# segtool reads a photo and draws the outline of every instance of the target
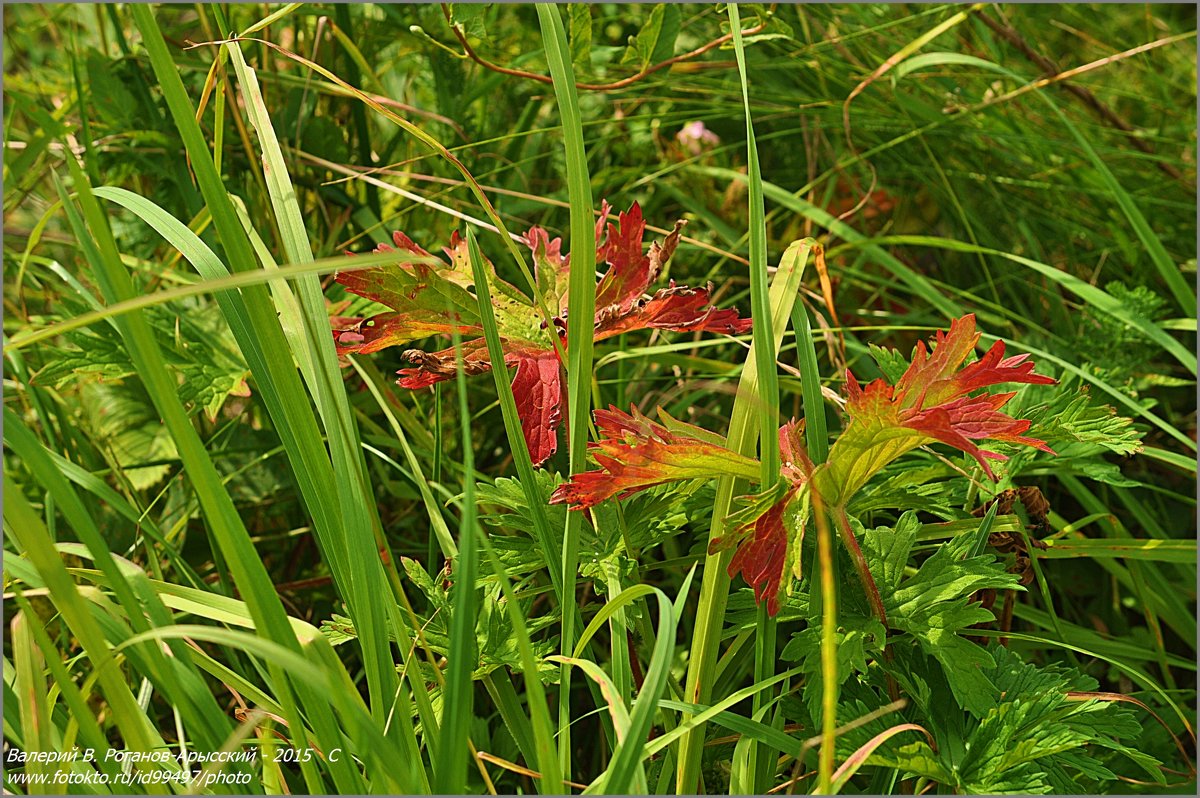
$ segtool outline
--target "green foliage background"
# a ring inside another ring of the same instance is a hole
[[[614,724],[590,670],[561,691],[562,619],[547,557],[488,378],[412,393],[393,386],[399,350],[337,364],[323,326],[328,315],[369,315],[374,306],[332,284],[327,263],[294,280],[157,301],[154,295],[239,273],[367,251],[399,229],[432,252],[484,211],[436,140],[472,173],[511,232],[537,224],[568,237],[570,162],[537,9],[530,5],[159,5],[4,5],[5,743],[22,749],[259,746],[251,791],[553,791],[552,766],[573,782],[672,792],[689,701],[682,691],[696,623],[691,567],[703,561],[714,494],[708,484],[644,494],[581,525],[576,630],[602,619],[579,655],[606,673],[636,720],[637,686],[663,669],[647,762],[616,768]],[[976,509],[996,487],[960,478],[968,459],[921,451],[888,470],[852,505],[871,564],[887,575],[905,710],[871,719],[886,700],[881,645],[848,565],[840,574],[839,722],[871,718],[837,739],[837,763],[901,721],[925,725],[939,746],[899,733],[837,786],[844,792],[896,792],[932,781],[965,792],[1193,790],[1195,691],[1196,56],[1194,8],[1176,5],[833,5],[742,6],[750,102],[765,199],[766,262],[774,267],[791,241],[813,235],[826,246],[833,309],[809,267],[800,299],[813,317],[822,386],[840,392],[846,365],[861,379],[896,375],[917,342],[965,312],[1061,383],[1027,388],[1009,406],[1057,449],[1058,458],[1013,451],[1001,487],[1038,486],[1051,506],[1026,591],[1016,593],[1007,650],[971,600],[976,591],[1012,587],[1012,554],[983,555]],[[714,285],[719,304],[750,310],[747,130],[734,52],[727,43],[616,88],[577,90],[592,203],[639,204],[660,232],[687,218],[686,238],[663,280]],[[738,579],[725,614],[711,697],[729,703],[702,728],[704,786],[709,792],[765,786],[746,774],[747,741],[785,759],[766,781],[778,787],[815,766],[803,743],[820,729],[819,605],[804,579],[784,607],[768,685],[754,665],[754,603]],[[724,435],[747,340],[635,334],[596,347],[591,405],[655,407]],[[730,32],[724,8],[573,3],[559,8],[575,78],[584,85],[618,82]],[[804,415],[800,356],[790,327],[779,354],[780,416]],[[311,748],[353,750],[356,761],[263,764],[302,725]],[[447,563],[474,528],[479,509],[478,584],[448,593]],[[23,338],[138,295],[148,306],[24,343]],[[223,51],[211,96],[204,90],[222,38],[274,16],[240,45],[244,65]],[[497,235],[475,228],[502,278],[525,285]],[[572,461],[566,444],[535,480],[545,496]],[[474,661],[464,693],[442,682],[458,655]],[[362,90],[425,134],[425,142],[338,83]],[[557,751],[561,723],[545,693],[564,701],[575,729]],[[991,528],[1019,538],[1029,517],[998,515]],[[547,79],[500,73],[464,56],[454,25],[482,61]],[[462,601],[479,610],[475,628],[452,621]],[[279,150],[264,145],[256,111],[265,110]],[[1071,702],[1072,690],[1136,698]],[[155,56],[144,16],[155,21],[166,47]],[[560,535],[566,513],[552,506],[546,521]],[[1046,83],[1048,65],[1080,73]],[[458,732],[490,761],[455,747]],[[686,139],[698,121],[711,139]],[[256,74],[262,105],[245,87]]]

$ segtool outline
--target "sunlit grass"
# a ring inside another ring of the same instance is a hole
[[[922,731],[963,763],[987,705],[970,641],[1046,686],[1060,665],[1083,675],[1055,686],[1055,713],[1108,713],[1114,731],[1078,743],[1085,758],[1114,740],[1102,774],[1064,776],[1051,787],[1154,792],[1194,785],[1195,565],[1195,15],[1174,6],[782,6],[575,6],[19,5],[5,8],[5,742],[14,750],[170,751],[166,766],[139,762],[128,790],[146,793],[160,770],[206,794],[222,790],[179,768],[181,751],[253,750],[258,758],[227,767],[246,793],[835,791],[890,794],[1001,788],[996,769],[939,774],[913,763]],[[774,429],[796,416],[815,464],[845,427],[846,374],[890,377],[885,345],[901,356],[963,314],[976,313],[986,347],[999,338],[1061,384],[1023,387],[1012,404],[1059,440],[1056,458],[1013,448],[996,485],[968,458],[939,444],[910,453],[875,477],[848,507],[895,626],[876,634],[854,570],[815,507],[776,618],[727,570],[731,551],[708,551],[749,486],[724,473],[575,512],[547,502],[560,482],[595,468],[593,409],[662,409],[761,463],[763,487],[780,478]],[[378,314],[383,306],[347,292],[332,273],[397,261],[364,253],[399,229],[421,244],[463,233],[490,362],[505,359],[482,259],[528,294],[563,358],[563,432],[556,456],[534,468],[507,368],[413,392],[394,385],[401,349],[338,357],[330,318]],[[622,209],[638,201],[656,240],[686,217],[685,237],[660,282],[714,287],[714,304],[755,318],[740,338],[640,330],[594,344],[597,212],[603,199]],[[571,252],[568,314],[546,306],[521,234],[536,223]],[[102,759],[6,768],[6,790],[35,794],[25,777],[129,772]],[[1001,488],[1038,488],[1047,512],[981,509]],[[575,86],[618,80],[726,36],[721,45],[613,91]],[[992,607],[977,627],[930,632],[961,605]],[[1055,429],[1077,394],[1096,410],[1066,433]],[[1052,82],[1031,50],[1078,74]],[[509,75],[468,59],[451,25],[459,25],[475,53]],[[945,673],[937,663],[954,649],[971,674]],[[940,583],[938,552],[961,551]],[[988,590],[1019,573],[1025,588]]]

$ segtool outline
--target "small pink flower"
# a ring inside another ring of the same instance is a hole
[[[705,151],[714,147],[720,143],[719,137],[714,133],[706,128],[703,122],[697,120],[687,123],[676,135],[677,142],[694,157],[700,155]]]

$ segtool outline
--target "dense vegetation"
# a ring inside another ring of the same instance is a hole
[[[1195,788],[1196,15],[1189,6],[740,5],[106,5],[7,5],[4,10],[4,788],[12,793],[194,791],[209,793],[500,792],[1192,793]]]

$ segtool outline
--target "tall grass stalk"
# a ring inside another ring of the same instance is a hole
[[[731,556],[728,551],[705,555],[701,588],[691,642],[684,701],[705,706],[710,699],[716,674],[717,656],[730,583],[726,569]],[[779,347],[799,290],[804,271],[815,242],[809,239],[791,243],[782,257],[771,283],[769,298],[772,338]],[[757,369],[743,368],[739,378],[725,443],[733,451],[753,456],[758,440],[759,397]],[[704,734],[703,722],[687,722],[696,717],[685,713],[676,768],[676,791],[681,794],[696,792],[700,786],[700,758],[703,752]],[[731,477],[720,477],[718,483],[709,528],[709,542],[725,532],[724,521],[730,511],[735,491],[745,487]],[[757,363],[754,342],[745,362]]]
[[[779,388],[775,354],[778,350],[769,317],[767,258],[767,236],[761,172],[751,110],[746,63],[738,4],[730,3],[727,7],[742,92],[746,128],[749,217],[749,244],[751,307],[753,323],[753,339],[756,344],[754,366],[757,372],[758,385],[761,485],[773,486],[779,478],[780,458],[773,431],[778,427]],[[773,674],[776,654],[776,622],[768,615],[766,602],[759,605],[756,623],[754,679],[761,683]],[[768,759],[760,760],[760,747],[751,741],[748,751],[745,776],[741,778],[735,773],[734,786],[738,792],[766,793],[773,769]],[[756,719],[766,708],[768,696],[761,692],[755,695],[752,711]]]
[[[595,245],[590,182],[574,74],[568,44],[558,8],[553,4],[538,4],[537,11],[547,60],[553,80],[563,132],[570,211],[571,253],[568,293],[569,297],[567,371],[568,408],[567,420],[570,474],[587,470],[586,451],[591,404],[593,331],[595,308]],[[579,553],[579,537],[583,519],[579,513],[568,513],[563,535],[562,558],[562,645],[564,654],[573,647],[577,634],[574,625],[576,610],[576,587]],[[563,667],[559,689],[559,739],[560,763],[564,774],[571,774],[571,742],[570,669]],[[614,662],[614,667],[623,668],[628,666]]]

